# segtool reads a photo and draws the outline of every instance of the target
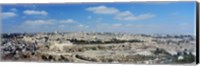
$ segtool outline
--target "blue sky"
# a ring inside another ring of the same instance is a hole
[[[42,32],[63,31],[67,32],[72,31],[82,31],[89,32],[93,31],[98,32],[119,32],[138,33],[153,34],[151,33],[172,34],[194,34],[196,25],[195,22],[196,15],[195,10],[196,2],[138,2],[133,3],[135,2],[131,3],[96,3],[88,4],[90,3],[80,4],[18,4],[2,5],[2,12],[1,12],[3,16],[2,21],[2,27],[3,32],[7,32],[11,33],[16,32]]]

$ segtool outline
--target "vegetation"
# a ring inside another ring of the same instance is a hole
[[[98,39],[94,41],[80,40],[74,39],[70,39],[68,40],[74,44],[105,44],[116,43],[120,43],[131,42],[129,43],[138,42],[144,42],[140,40],[135,40],[137,39],[133,40],[119,40],[115,38],[114,38],[109,41],[103,41]]]
[[[176,63],[190,63],[195,62],[195,56],[194,56],[191,54],[187,55],[183,55],[183,59],[178,59],[177,60],[178,56],[176,56],[177,58],[175,60]]]

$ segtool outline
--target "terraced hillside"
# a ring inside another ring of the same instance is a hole
[[[124,34],[104,33],[38,33],[34,34],[3,34],[2,39],[2,60],[7,61],[33,61],[40,62],[38,61],[51,62],[66,62],[89,63],[120,63],[149,64],[166,64],[187,63],[195,63],[196,51],[196,47],[195,49],[196,44],[196,40],[194,36],[188,35],[177,35],[173,36],[167,35],[156,35],[134,34]]]

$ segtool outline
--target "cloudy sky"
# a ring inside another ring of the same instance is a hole
[[[145,33],[149,34],[153,33],[184,34],[194,34],[195,30],[195,15],[196,17],[195,10],[195,2],[153,2],[149,3],[145,2],[141,2],[139,3],[98,3],[88,4],[90,3],[84,4],[18,4],[2,5],[2,27],[3,32],[7,32],[11,33],[16,32],[42,32],[63,31],[67,32],[72,31],[82,31],[89,32],[93,31],[98,32],[118,32],[141,33]]]

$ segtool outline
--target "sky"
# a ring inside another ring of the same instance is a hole
[[[79,31],[88,32],[116,32],[137,33],[150,34],[154,33],[167,34],[193,34],[195,33],[196,23],[195,18],[196,20],[196,2],[130,2],[128,3],[84,3],[64,4],[7,4],[1,5],[2,9],[2,30],[4,33],[8,33],[39,32],[52,32],[56,31],[63,32],[75,32]]]

